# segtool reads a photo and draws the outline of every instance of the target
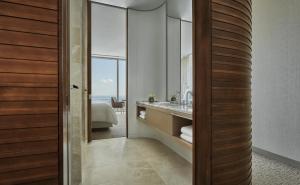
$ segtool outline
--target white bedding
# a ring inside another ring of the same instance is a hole
[[[113,124],[117,125],[118,123],[118,121],[117,116],[115,112],[111,106],[112,105],[110,105],[106,103],[92,103],[92,111],[91,109],[92,115],[91,114],[92,120],[92,122],[104,122]]]

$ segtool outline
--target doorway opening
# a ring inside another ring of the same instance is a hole
[[[89,92],[89,101],[88,105],[89,109],[88,134],[89,141],[95,140],[124,137],[128,136],[127,135],[127,59],[126,53],[127,47],[126,32],[126,24],[127,16],[126,9],[111,6],[95,2],[91,2],[89,5],[89,27],[90,31],[89,48],[88,74],[89,84],[88,90]]]

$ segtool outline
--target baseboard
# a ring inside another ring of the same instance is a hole
[[[280,155],[264,150],[260,148],[256,147],[253,146],[252,148],[255,153],[262,155],[273,160],[275,160],[290,166],[294,167],[298,169],[300,169],[300,161],[297,161]]]

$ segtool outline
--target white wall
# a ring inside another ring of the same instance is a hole
[[[141,11],[129,10],[128,15],[128,111],[129,137],[132,138],[146,137],[156,139],[167,145],[180,155],[191,162],[192,158],[192,152],[184,147],[174,142],[175,141],[171,137],[148,126],[140,122],[136,118],[136,101],[146,101],[150,93],[154,93],[159,101],[165,101],[166,99],[166,40],[166,26],[167,22],[166,11],[166,7],[164,6],[159,9],[154,11]]]
[[[168,93],[167,97],[170,101],[170,97],[177,94],[177,92],[180,92],[180,86],[181,88],[180,79],[180,66],[181,52],[180,54],[181,48],[181,42],[180,40],[181,36],[180,19],[176,19],[169,17],[167,19],[168,29],[167,40],[168,44],[167,48],[168,52],[167,51],[168,59],[168,72],[167,70],[168,78]]]
[[[122,58],[126,58],[126,10],[124,9],[101,5],[102,4],[92,3],[91,18],[92,48],[92,55],[96,55],[117,56]]]
[[[158,100],[165,101],[166,97],[166,8],[164,6],[154,11],[142,11],[128,10],[128,107],[129,137],[148,137],[153,136],[152,130],[143,124],[138,122],[136,118],[136,101],[144,101],[148,99],[149,94],[155,94]]]
[[[253,145],[257,147],[282,156],[295,160],[300,161],[300,10],[300,0],[253,0],[253,75],[252,85],[253,93]]]

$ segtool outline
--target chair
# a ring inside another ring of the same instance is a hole
[[[118,111],[122,112],[125,110],[123,109],[125,105],[125,102],[117,101],[116,97],[111,97],[111,103],[112,107]]]

